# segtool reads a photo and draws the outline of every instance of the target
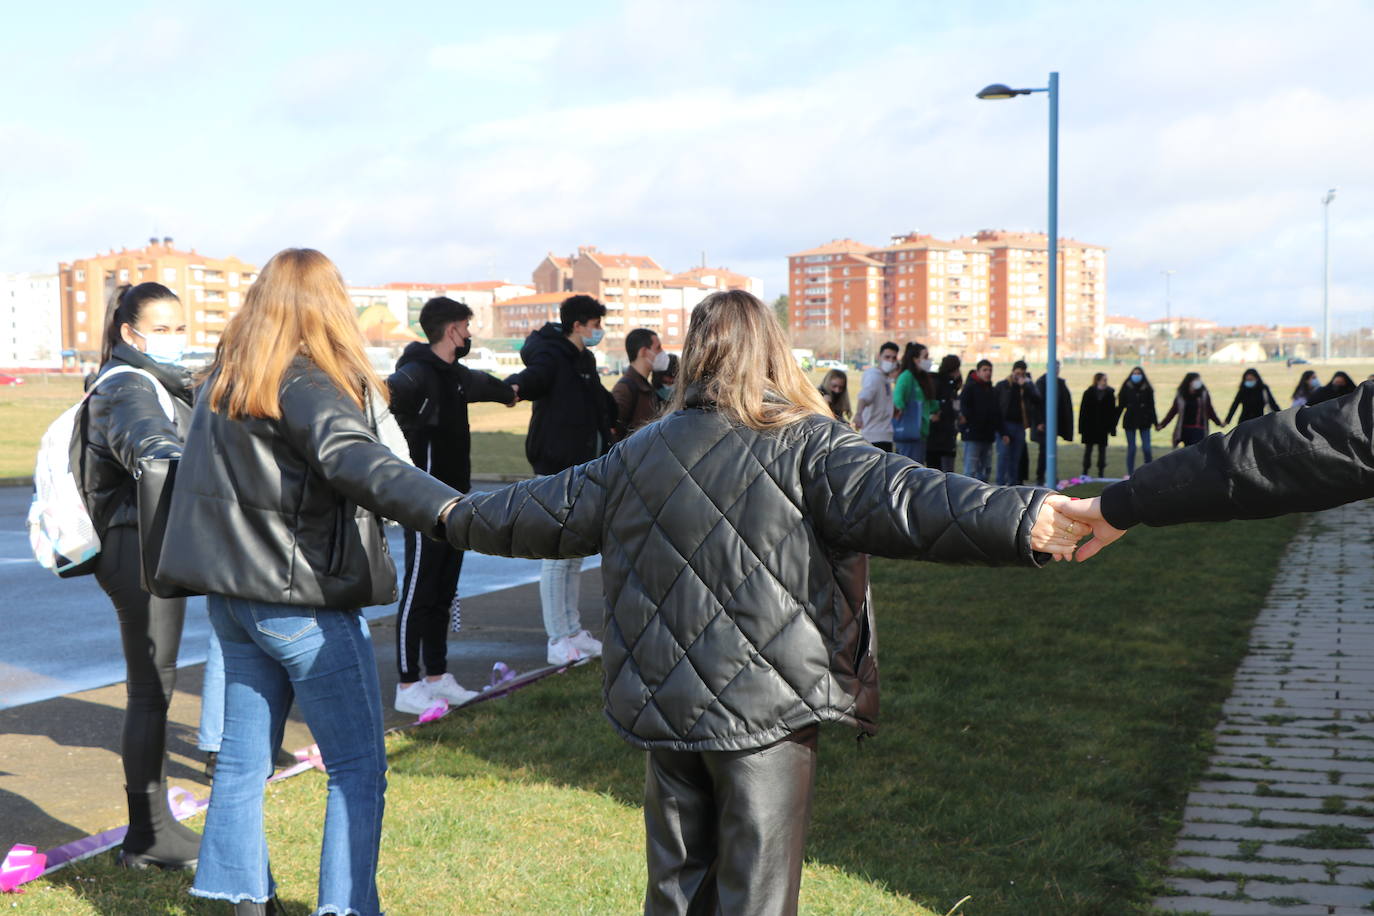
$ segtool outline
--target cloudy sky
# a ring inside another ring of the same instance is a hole
[[[0,50],[0,270],[53,269],[56,262],[166,234],[203,252],[262,261],[281,246],[310,245],[332,255],[351,283],[505,278],[524,281],[546,250],[565,254],[579,244],[652,255],[671,270],[707,261],[763,277],[770,297],[783,289],[786,254],[844,235],[874,244],[912,228],[946,238],[984,228],[1044,228],[1047,111],[1044,95],[982,103],[973,94],[990,81],[1043,87],[1049,70],[1061,71],[1061,233],[1109,246],[1109,311],[1149,318],[1163,311],[1163,270],[1173,270],[1174,310],[1232,321],[1317,322],[1321,308],[1322,193],[1339,187],[1332,213],[1333,309],[1340,321],[1374,322],[1374,3],[1334,2],[884,2],[505,2],[135,2],[27,4],[7,12]]]

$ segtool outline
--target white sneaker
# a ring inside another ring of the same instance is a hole
[[[478,691],[468,690],[456,681],[450,673],[446,673],[437,681],[424,681],[425,688],[430,692],[431,697],[446,700],[452,707],[465,703],[478,695]]]
[[[565,637],[549,641],[547,651],[547,660],[550,665],[565,665],[583,658],[583,654],[573,642],[573,637]]]
[[[431,694],[428,684],[422,680],[408,687],[403,686],[398,683],[394,708],[400,712],[418,715],[423,713],[435,704],[437,698]]]
[[[573,646],[585,656],[591,658],[600,657],[602,653],[602,643],[593,637],[587,630],[583,629],[569,638]]]

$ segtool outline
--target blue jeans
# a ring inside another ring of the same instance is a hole
[[[366,621],[358,611],[281,605],[210,594],[207,599],[210,619],[223,647],[226,679],[224,731],[192,894],[213,899],[265,902],[275,891],[263,828],[263,794],[293,695],[318,745],[329,776],[318,886],[318,912],[379,916],[379,904],[375,880],[386,786],[381,697],[376,665]]]
[[[917,440],[898,440],[893,443],[896,453],[922,464],[926,464],[927,452],[927,439]]]
[[[992,462],[993,442],[964,441],[964,447],[963,474],[988,483],[992,468]]]
[[[575,635],[582,629],[579,607],[581,569],[585,558],[546,560],[541,561],[540,586],[540,595],[543,620],[548,640],[552,642],[563,637]]]
[[[997,443],[997,484],[1002,485],[1015,485],[1019,483],[1020,465],[1021,457],[1026,447],[1025,428],[1017,424],[1003,424]],[[1010,438],[1009,442],[1003,441],[1003,437]]]
[[[210,632],[206,664],[204,670],[197,746],[201,751],[218,753],[221,747],[224,724],[224,702],[225,680],[223,651],[217,634],[213,627]]]
[[[1128,475],[1133,473],[1135,467],[1136,447],[1136,438],[1138,434],[1145,464],[1152,462],[1151,433],[1147,427],[1139,430],[1129,429],[1125,430],[1127,445],[1126,462]]]

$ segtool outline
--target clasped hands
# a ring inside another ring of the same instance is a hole
[[[1088,559],[1124,535],[1125,531],[1113,527],[1102,517],[1099,498],[1076,499],[1054,493],[1046,498],[1037,515],[1031,531],[1031,546],[1035,551],[1052,555],[1056,562],[1075,559],[1081,562]],[[1079,548],[1079,541],[1090,536],[1089,540]]]

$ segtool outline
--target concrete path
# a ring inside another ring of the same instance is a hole
[[[1175,895],[1156,899],[1157,908],[1172,913],[1368,916],[1374,906],[1374,642],[1374,503],[1366,501],[1315,515],[1293,541],[1251,636],[1251,653],[1242,664],[1216,733],[1216,747],[1206,776],[1189,797],[1168,885]]]

